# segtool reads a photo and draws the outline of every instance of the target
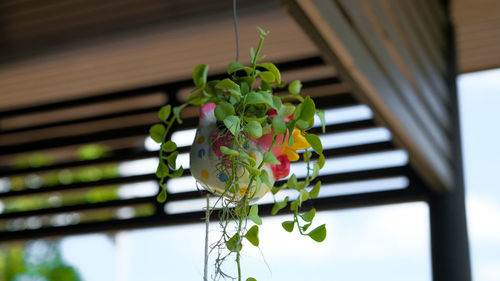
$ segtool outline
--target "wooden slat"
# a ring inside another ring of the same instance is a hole
[[[361,99],[369,104],[375,112],[376,116],[387,125],[393,134],[396,141],[406,149],[409,153],[412,164],[427,181],[437,190],[445,190],[453,187],[453,177],[449,163],[424,132],[421,127],[410,114],[393,87],[387,80],[379,66],[374,60],[372,55],[358,35],[352,28],[335,2],[319,0],[286,1],[287,9],[304,25],[306,30],[321,48],[329,48],[322,51],[336,66],[342,78],[354,87],[354,92]]]
[[[384,9],[392,19],[395,24],[395,27],[398,31],[399,35],[406,42],[406,46],[410,52],[414,54],[417,64],[421,65],[425,75],[432,83],[437,90],[436,93],[440,94],[441,98],[446,101],[449,99],[446,97],[447,87],[443,80],[443,75],[435,68],[431,59],[426,54],[421,42],[417,38],[417,36],[414,31],[402,15],[390,4],[389,0],[379,0]]]
[[[417,87],[425,97],[425,101],[428,102],[430,107],[435,107],[440,103],[445,103],[444,109],[437,109],[439,118],[443,118],[442,114],[448,114],[445,112],[438,112],[442,110],[446,111],[446,106],[449,102],[449,98],[443,81],[439,79],[441,87],[437,87],[426,73],[415,52],[411,52],[410,50],[412,46],[409,46],[402,36],[399,29],[397,27],[398,23],[396,18],[392,17],[384,7],[380,0],[371,1],[371,7],[375,17],[379,20],[386,35],[402,58],[409,71],[408,75],[412,76],[415,87]],[[449,120],[444,122],[449,124]]]
[[[416,32],[419,41],[421,41],[426,51],[427,55],[432,58],[434,63],[443,75],[447,73],[446,65],[443,54],[437,47],[437,46],[433,41],[428,30],[426,29],[422,18],[418,16],[415,10],[413,10],[407,0],[402,1],[400,0],[391,0],[392,5],[394,5],[402,14]]]
[[[410,84],[395,61],[400,58],[391,55],[386,44],[383,40],[382,36],[370,22],[367,15],[358,0],[340,0],[339,2],[344,9],[348,12],[351,20],[360,34],[360,41],[368,42],[367,47],[373,55],[373,59],[378,63],[380,68],[392,85],[396,94],[399,96],[404,107],[408,109],[411,114],[413,119],[419,124],[422,131],[431,138],[431,142],[437,144],[437,150],[442,151],[446,158],[450,156],[449,146],[447,138],[442,128],[449,129],[449,122],[448,115],[443,105],[438,102],[434,96],[427,96],[433,101],[436,106],[429,109],[425,103],[427,97],[419,97],[419,92]]]

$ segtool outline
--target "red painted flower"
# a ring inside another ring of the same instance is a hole
[[[290,162],[287,156],[287,155],[282,154],[277,157],[277,159],[282,163],[280,164],[274,164],[270,165],[272,169],[275,180],[278,180],[285,177],[289,175],[290,169]]]

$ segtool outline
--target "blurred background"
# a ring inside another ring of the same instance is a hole
[[[147,136],[149,126],[157,120],[155,111],[164,103],[184,101],[191,88],[190,78],[193,67],[201,63],[210,64],[210,75],[220,75],[236,54],[231,1],[185,1],[133,0],[107,1],[5,0],[0,5],[0,280],[31,281],[81,280],[85,281],[202,280],[204,226],[199,212],[204,205],[189,175],[168,183],[171,200],[164,206],[155,202],[158,186],[154,176],[158,146]],[[339,78],[339,71],[324,61],[317,46],[278,2],[238,0],[240,62],[249,63],[247,49],[258,44],[256,25],[271,31],[263,50],[269,60],[278,63],[286,81],[302,79],[305,93],[315,97],[325,109],[329,131],[321,137],[330,156],[322,176],[331,179],[322,191],[321,199],[406,189],[413,185],[408,152],[394,144],[392,132],[377,121],[372,110],[351,94],[353,86]],[[325,210],[318,213],[318,222],[327,224],[328,238],[322,245],[285,232],[279,224],[284,217],[266,217],[261,229],[261,249],[244,248],[244,269],[258,280],[416,280],[432,280],[429,209],[425,202],[408,199],[408,203],[340,210]],[[459,111],[472,272],[474,280],[500,281],[500,193],[497,174],[500,169],[500,136],[496,122],[500,116],[500,53],[496,51],[500,34],[500,2],[492,1],[451,0],[450,16],[456,30]],[[184,116],[188,121],[171,136],[181,148],[180,163],[189,168],[187,152],[194,137],[196,110],[187,110]],[[379,3],[389,11],[397,6],[409,15],[417,14],[415,3],[408,0],[360,2]],[[436,14],[422,9],[417,12],[429,18]],[[291,171],[300,174],[301,166],[293,166]],[[270,203],[273,198],[265,197],[261,202]],[[214,223],[211,234],[218,234]]]

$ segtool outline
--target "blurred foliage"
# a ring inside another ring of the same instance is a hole
[[[29,242],[24,245],[20,243],[16,243],[5,245],[0,248],[0,280],[5,281],[81,281],[77,271],[72,267],[66,264],[62,260],[58,243],[44,240],[38,240]]]
[[[18,157],[14,159],[14,166],[19,169],[33,167],[37,167],[48,166],[52,164],[53,162],[53,158],[50,154],[39,152],[38,152],[28,155],[23,155]]]
[[[104,156],[105,156],[109,149],[105,146],[98,144],[89,144],[81,147],[77,150],[77,158],[80,160],[91,160],[100,158]]]

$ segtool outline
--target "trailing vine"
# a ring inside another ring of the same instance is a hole
[[[167,200],[166,183],[167,179],[181,176],[184,172],[183,167],[177,167],[177,145],[167,138],[169,132],[174,123],[182,123],[180,116],[181,111],[188,106],[204,106],[214,103],[213,112],[217,121],[217,135],[209,141],[215,152],[220,154],[220,162],[216,165],[218,174],[223,175],[224,190],[220,191],[207,189],[219,195],[216,203],[209,212],[208,217],[217,210],[222,235],[218,240],[210,246],[210,253],[216,252],[214,280],[228,277],[242,281],[241,254],[244,239],[257,248],[259,244],[259,227],[262,223],[259,213],[258,205],[253,203],[263,193],[263,188],[275,195],[286,189],[296,191],[297,198],[291,201],[288,196],[282,201],[275,200],[272,212],[273,216],[289,205],[293,218],[283,222],[282,227],[290,233],[296,228],[299,233],[321,243],[326,237],[325,224],[310,230],[316,213],[314,207],[306,212],[301,209],[305,201],[318,196],[321,184],[317,177],[325,162],[322,145],[318,136],[307,132],[314,124],[315,114],[319,117],[324,133],[325,129],[324,112],[316,108],[314,101],[308,96],[304,97],[300,95],[302,85],[300,81],[296,80],[287,85],[281,78],[280,72],[274,64],[267,62],[260,62],[266,57],[260,55],[264,40],[269,32],[257,27],[260,39],[257,49],[250,48],[251,66],[246,66],[236,62],[230,62],[227,71],[229,77],[222,80],[207,81],[208,66],[203,64],[197,66],[192,74],[195,87],[185,104],[176,107],[164,106],[158,111],[158,116],[162,123],[153,125],[150,130],[151,138],[161,144],[159,152],[159,164],[156,172],[161,188],[157,198],[161,203]],[[291,162],[301,159],[306,163],[306,176],[300,180],[294,173],[281,186],[274,186],[274,181],[288,176]],[[234,257],[238,276],[234,278],[224,272],[222,266],[229,257]],[[289,90],[286,94],[272,94],[276,88]],[[256,146],[263,150],[257,158],[253,152]],[[243,177],[248,177],[248,181],[242,182]],[[250,276],[247,281],[256,280]]]

